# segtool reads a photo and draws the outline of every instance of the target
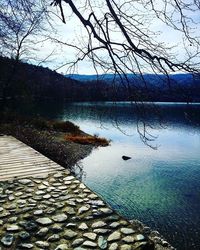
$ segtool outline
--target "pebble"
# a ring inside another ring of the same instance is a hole
[[[47,241],[52,242],[54,242],[60,240],[60,236],[58,234],[54,234],[48,238]]]
[[[17,183],[19,183],[24,185],[29,184],[33,182],[29,179],[21,179],[17,181],[19,182]]]
[[[37,241],[35,242],[36,246],[43,248],[48,248],[49,247],[49,243],[44,241]]]
[[[136,241],[140,241],[145,240],[145,237],[141,234],[137,234],[139,235],[136,235],[135,239],[136,237]]]
[[[18,229],[20,229],[18,225],[9,225],[6,230],[9,232],[16,232],[20,230]]]
[[[44,218],[40,218],[36,220],[36,222],[42,225],[48,225],[52,224],[52,220],[47,217],[42,217]]]
[[[78,214],[81,214],[88,211],[90,208],[90,206],[88,205],[84,206],[83,205],[80,209],[79,207]]]
[[[117,231],[116,231],[111,234],[109,236],[107,240],[110,242],[118,240],[121,238],[121,233]]]
[[[70,249],[68,244],[59,244],[61,245],[57,246],[55,250],[69,250]]]
[[[98,245],[100,249],[106,249],[107,247],[107,241],[103,236],[99,236],[98,241]]]
[[[68,239],[74,238],[74,237],[78,235],[76,232],[70,229],[66,230],[65,229],[64,236],[67,240]]]
[[[50,230],[46,227],[42,228],[37,232],[37,234],[39,237],[43,237],[46,236],[49,231]]]
[[[26,249],[31,249],[35,246],[33,244],[27,243],[23,243],[19,245],[21,247],[19,248]]]
[[[133,243],[135,240],[136,239],[132,236],[127,236],[122,239],[122,240],[127,243]]]
[[[65,181],[70,181],[74,179],[76,179],[72,176],[68,176],[62,179]]]
[[[102,221],[99,221],[94,223],[90,226],[93,228],[99,228],[103,227],[107,225],[106,223]]]
[[[121,228],[120,230],[123,234],[127,235],[135,233],[135,231],[133,229],[129,228]]]
[[[126,244],[125,244],[121,246],[120,249],[121,250],[131,250],[132,248],[130,245]]]
[[[64,212],[63,214],[59,214],[52,217],[52,219],[56,222],[65,222],[67,219],[68,218],[66,214],[65,216]]]
[[[19,234],[19,236],[22,240],[26,240],[26,239],[30,238],[30,234],[29,233],[25,231],[21,231]]]
[[[91,248],[97,247],[97,244],[95,242],[89,241],[85,241],[82,245],[86,247],[93,247]]]
[[[83,236],[91,240],[95,240],[97,236],[97,234],[95,233],[84,233]]]
[[[109,250],[117,250],[118,248],[118,244],[116,243],[112,243],[109,248]]]
[[[1,240],[1,242],[4,246],[9,247],[11,246],[14,240],[14,235],[12,234],[6,234]]]
[[[84,239],[82,238],[77,238],[79,239],[75,239],[72,243],[72,247],[76,247],[80,245],[84,242]]]
[[[81,230],[85,230],[89,228],[88,227],[86,223],[81,223],[79,227],[77,227]]]
[[[34,215],[42,215],[43,214],[43,210],[36,210],[35,212],[34,210]]]

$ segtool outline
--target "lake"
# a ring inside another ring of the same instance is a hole
[[[82,130],[91,134],[96,134],[111,140],[111,145],[108,147],[95,149],[89,156],[82,161],[84,173],[82,179],[91,189],[97,193],[120,214],[129,219],[138,219],[151,228],[160,232],[172,245],[178,249],[184,250],[200,249],[200,151],[200,104],[195,105],[158,103],[153,107],[149,104],[141,105],[137,106],[129,103],[68,103],[57,105],[39,105],[35,112],[47,117],[65,120],[70,120],[79,125]],[[123,154],[132,158],[127,161],[122,160]],[[145,131],[146,137],[143,137]]]

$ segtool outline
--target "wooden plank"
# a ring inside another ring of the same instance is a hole
[[[21,142],[15,138],[10,136],[0,136],[0,181],[7,180],[17,177],[22,178],[20,177],[37,176],[41,176],[46,175],[53,172],[64,170],[61,166],[48,158],[44,156],[32,148]]]

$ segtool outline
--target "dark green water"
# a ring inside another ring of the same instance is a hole
[[[147,113],[139,112],[135,106],[128,103],[123,103],[114,105],[110,103],[98,103],[94,104],[86,103],[63,104],[57,105],[47,103],[34,108],[34,112],[51,118],[64,119],[68,119],[75,122],[85,131],[92,134],[98,134],[112,140],[110,147],[95,149],[92,154],[83,160],[82,163],[85,174],[82,179],[90,188],[99,194],[115,209],[121,214],[129,219],[138,219],[151,228],[157,230],[174,246],[178,249],[185,250],[200,249],[200,129],[200,105],[189,106],[180,104],[157,104],[155,109],[159,109],[157,114],[148,109]],[[137,129],[142,130],[144,124],[150,133],[157,138],[149,144],[154,147],[158,146],[156,151],[142,142]],[[122,161],[123,154],[132,157],[129,161]]]

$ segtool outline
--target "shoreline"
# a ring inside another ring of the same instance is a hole
[[[84,145],[68,141],[64,143],[58,140],[58,139],[64,132],[43,131],[41,132],[34,128],[30,127],[25,127],[18,124],[14,126],[8,123],[0,124],[0,134],[2,133],[13,136],[36,150],[70,171],[76,177],[81,180],[82,168],[78,165],[77,165],[80,160],[88,156],[92,151],[96,147],[93,145]],[[148,238],[158,247],[152,248],[157,250],[168,249],[174,249],[158,232],[153,230],[145,225],[141,222],[137,220],[130,220],[132,227],[148,236]],[[80,176],[75,175],[75,166],[80,167]],[[88,135],[82,131],[83,135]]]

